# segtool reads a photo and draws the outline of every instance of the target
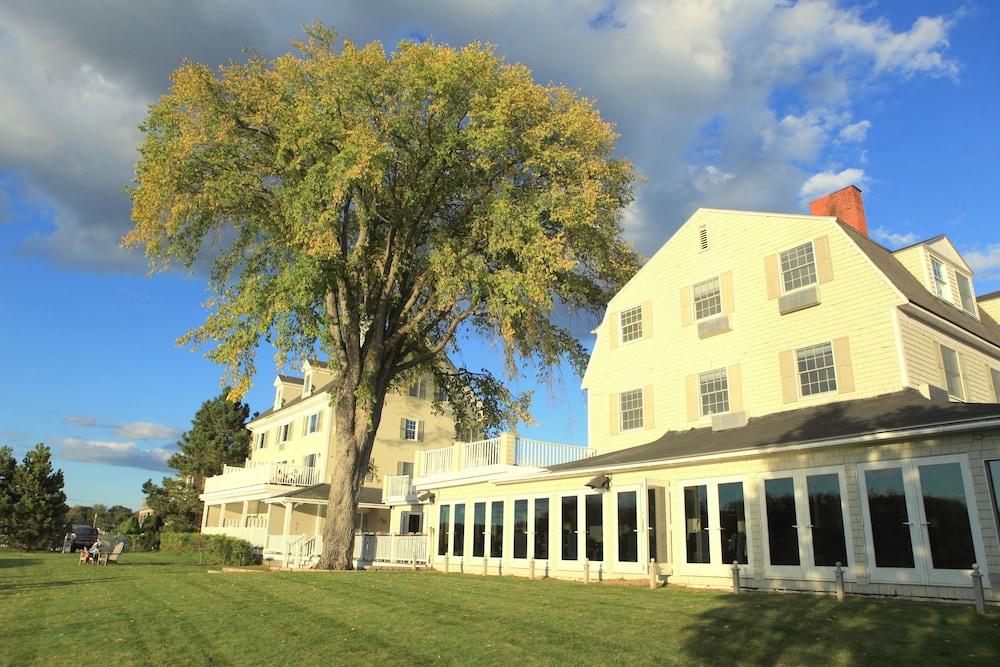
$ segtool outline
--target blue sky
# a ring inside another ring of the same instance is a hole
[[[19,454],[36,442],[48,442],[65,474],[70,503],[139,503],[141,482],[164,475],[163,460],[201,402],[217,393],[222,370],[173,341],[204,317],[205,279],[174,272],[146,278],[143,261],[116,246],[129,224],[126,196],[144,107],[166,88],[168,73],[186,57],[214,64],[239,57],[245,45],[271,56],[285,51],[301,25],[319,17],[356,42],[428,37],[458,45],[477,40],[496,44],[501,53],[532,68],[538,80],[563,82],[596,99],[603,115],[619,125],[621,154],[633,160],[646,179],[625,218],[626,235],[648,256],[699,206],[798,211],[812,197],[854,182],[863,189],[872,236],[893,247],[945,232],[972,261],[978,293],[1000,288],[1000,229],[994,209],[1000,166],[1000,9],[987,2],[656,2],[496,2],[268,3],[61,3],[0,1],[0,287],[3,387],[0,391],[0,443],[12,444]],[[515,384],[535,390],[535,437],[574,442],[586,440],[585,396],[568,370],[553,386],[535,387],[530,371]],[[268,407],[275,368],[266,349],[260,354],[258,378],[247,399],[256,411]],[[464,341],[462,359],[471,367],[501,367],[491,341]]]

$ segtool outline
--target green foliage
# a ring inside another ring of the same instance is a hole
[[[185,479],[163,478],[162,485],[157,485],[150,479],[142,485],[148,507],[154,511],[154,515],[162,524],[163,530],[181,532],[197,531],[201,521],[201,503],[198,497],[199,494],[193,483],[188,483]]]
[[[245,425],[250,413],[249,405],[227,399],[230,389],[226,388],[219,396],[204,402],[198,410],[192,422],[192,428],[183,434],[178,444],[180,451],[169,458],[168,465],[178,471],[180,475],[193,477],[199,490],[203,487],[205,477],[221,474],[224,465],[242,463],[248,454],[250,434]]]
[[[248,541],[221,535],[209,535],[192,532],[161,532],[160,537],[160,551],[178,554],[201,554],[206,563],[229,565],[244,565],[251,564],[253,557],[253,547]]]
[[[13,481],[15,500],[13,507],[13,525],[10,533],[15,544],[25,549],[44,549],[60,543],[66,529],[65,516],[67,509],[65,503],[66,497],[63,491],[64,480],[62,470],[54,471],[51,462],[51,450],[43,444],[38,444],[29,451],[14,472]]]
[[[0,535],[10,535],[13,529],[14,508],[17,497],[15,491],[14,480],[17,463],[14,457],[12,448],[8,446],[0,446]]]
[[[93,525],[94,513],[92,506],[73,505],[67,510],[66,517],[66,523],[69,525]]]

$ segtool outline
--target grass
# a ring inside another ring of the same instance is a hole
[[[0,665],[162,664],[179,665],[277,664],[480,665],[513,664],[909,664],[998,664],[1000,660],[1000,609],[979,618],[969,606],[852,598],[841,604],[827,597],[769,594],[740,595],[676,588],[663,589],[493,577],[425,572],[207,574],[207,566],[163,554],[126,554],[118,567],[78,566],[74,555],[0,552]]]

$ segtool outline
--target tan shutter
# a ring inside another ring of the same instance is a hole
[[[849,342],[848,337],[843,337],[834,339],[833,344],[834,357],[836,369],[836,378],[838,393],[846,393],[855,391],[855,386],[853,372],[853,367]]]
[[[734,311],[733,278],[731,270],[721,274],[720,279],[720,288],[722,303],[722,313],[728,315]]]
[[[727,368],[727,380],[729,395],[730,411],[735,412],[743,411],[742,383],[741,376],[741,368],[738,363]]]
[[[937,363],[939,376],[939,387],[947,391],[948,386],[947,379],[947,375],[944,364],[943,357],[943,345],[939,344],[938,345]]]
[[[608,314],[608,338],[610,350],[616,349],[618,342],[620,326],[619,311],[613,311]]]
[[[961,381],[962,382],[963,400],[970,401],[971,399],[968,378],[967,374],[972,365],[967,355],[961,351],[957,351],[957,355],[959,360],[959,369]]]
[[[317,415],[317,430],[321,430],[323,422],[322,416],[323,418],[323,412],[321,409]]]
[[[417,420],[417,441],[424,441],[425,424],[425,420]]]
[[[776,299],[780,295],[779,276],[779,269],[777,255],[772,254],[764,258],[764,262],[767,297],[769,299]]]
[[[616,393],[609,393],[609,431],[610,435],[616,435],[619,431],[619,421],[618,417],[619,405],[619,395]]]
[[[400,420],[400,437],[401,441],[406,439],[406,417],[401,417]]]
[[[780,367],[782,398],[784,403],[796,402],[798,395],[798,379],[796,369],[794,351],[782,351],[779,356],[780,362]]]
[[[642,323],[642,338],[647,339],[653,337],[653,323],[651,301],[647,300],[642,303],[641,311]]]
[[[693,320],[693,315],[691,290],[690,286],[685,286],[679,290],[680,316],[682,326],[688,326],[692,324]]]
[[[695,421],[699,419],[699,393],[698,389],[697,376],[689,374],[686,378],[686,397],[687,417],[688,421]]]
[[[823,283],[827,282],[833,279],[832,263],[830,249],[829,236],[823,236],[813,240],[814,257],[816,264],[817,276],[818,282]]]
[[[648,430],[655,428],[655,419],[654,402],[653,385],[647,385],[643,387],[643,429]]]

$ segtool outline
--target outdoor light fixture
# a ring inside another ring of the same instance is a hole
[[[417,496],[417,500],[420,502],[428,502],[433,503],[435,499],[435,495],[431,492],[427,491],[422,493]]]
[[[610,477],[602,474],[592,479],[585,484],[585,486],[596,490],[607,490],[610,486]]]

